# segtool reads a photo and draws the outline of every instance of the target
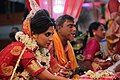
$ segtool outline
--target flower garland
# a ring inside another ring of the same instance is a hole
[[[89,71],[85,72],[85,75],[90,76],[90,78],[92,78],[96,80],[98,80],[103,77],[105,76],[109,76],[114,75],[113,73],[108,71],[104,71],[99,73],[100,72],[96,73],[92,72],[94,71],[88,70]]]
[[[46,67],[46,69],[48,69],[50,65],[49,66],[50,58],[50,54],[46,48],[42,48],[40,49],[37,44],[37,42],[33,39],[35,38],[29,38],[29,36],[24,34],[23,32],[17,32],[15,36],[16,40],[22,42],[24,45],[25,43],[25,46],[29,49],[33,51],[37,46],[36,52],[35,50],[35,55],[38,61],[42,64],[44,64],[42,65]]]
[[[50,66],[50,62],[49,64],[50,60],[50,53],[47,52],[49,51],[45,48],[42,48],[35,51],[35,53],[36,57],[38,61],[38,63],[39,61],[41,65],[42,64],[47,70]],[[41,51],[41,52],[40,53],[40,51]]]
[[[38,47],[37,43],[33,38],[29,38],[29,36],[24,34],[24,33],[20,31],[16,33],[15,38],[16,40],[22,42],[24,45],[25,43],[26,48],[27,48],[33,51],[36,47]]]
[[[49,62],[50,62],[50,53],[49,53],[49,50],[47,50],[46,48],[39,48],[39,46],[37,45],[37,43],[34,38],[30,38],[27,34],[26,35],[24,33],[20,31],[16,33],[15,37],[17,41],[19,41],[22,42],[23,44],[25,44],[26,48],[27,48],[33,51],[34,51],[34,54],[39,64],[40,63],[40,65],[44,66],[47,70],[50,66]],[[25,70],[21,74],[23,74],[27,72]],[[27,74],[26,76],[28,76]],[[20,72],[19,75],[20,75]],[[36,48],[38,48],[36,49]],[[34,50],[35,50],[35,51]]]

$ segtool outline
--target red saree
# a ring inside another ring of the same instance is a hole
[[[90,40],[86,46],[84,52],[83,52],[85,63],[84,63],[86,67],[88,70],[90,69],[88,68],[87,67],[88,65],[89,67],[91,63],[91,66],[92,67],[91,70],[93,68],[94,71],[97,71],[98,69],[102,69],[101,68],[97,62],[98,62],[98,60],[99,60],[97,55],[99,55],[100,50],[100,46],[99,42],[95,39],[94,38]],[[90,61],[91,62],[89,65],[86,61]],[[96,60],[97,58],[97,61]]]
[[[98,41],[94,39],[91,39],[86,46],[84,51],[83,54],[85,58],[85,60],[88,60],[93,61],[93,60],[95,56],[96,52],[100,51],[100,46]]]
[[[14,42],[10,44],[0,52],[0,62],[1,60],[0,65],[0,79],[4,80],[8,80],[11,76],[14,69],[16,63],[21,52],[24,47],[24,45],[20,42]],[[26,49],[24,53],[20,62],[20,64],[25,70],[28,66],[29,68],[33,63],[34,65],[36,61],[36,57],[35,59],[33,52],[27,49]],[[35,68],[37,69],[31,69],[34,71],[29,71],[32,76],[35,76],[39,73],[44,70],[42,67],[42,69],[39,67]],[[33,66],[36,67],[36,65]]]
[[[56,58],[55,58],[53,53],[50,54],[51,57],[50,62],[50,66],[49,70],[52,74],[57,73],[60,71],[61,67]]]
[[[110,61],[106,60],[104,60],[103,56],[104,58],[104,54],[102,50],[101,49],[100,45],[98,41],[94,39],[91,39],[86,46],[83,54],[85,58],[85,60],[93,62],[91,64],[93,68],[93,69],[95,72],[102,69],[103,70],[109,67],[112,63]]]

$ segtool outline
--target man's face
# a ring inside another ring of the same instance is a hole
[[[61,36],[64,36],[62,37],[66,39],[64,40],[71,40],[75,37],[76,29],[74,22],[70,20],[66,20],[63,25],[64,26],[60,26],[61,28],[59,29]]]

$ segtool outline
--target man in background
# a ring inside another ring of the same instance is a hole
[[[14,27],[10,30],[12,31],[9,33],[10,40],[13,42],[15,42],[16,41],[15,36],[15,34],[20,30],[16,27]]]

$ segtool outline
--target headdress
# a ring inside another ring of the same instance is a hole
[[[28,2],[28,7],[29,5],[31,9],[28,15],[24,21],[22,26],[22,30],[24,34],[28,34],[30,37],[31,35],[30,22],[30,20],[35,14],[39,9],[40,11],[40,8],[36,1],[34,0],[26,0],[27,4]]]
[[[46,10],[45,9],[42,9],[40,10],[40,8],[38,4],[40,4],[37,2],[38,0],[26,0],[27,1],[28,8],[30,6],[30,12],[24,21],[23,23],[22,30],[24,34],[28,34],[31,37],[32,34],[31,34],[31,27],[30,24],[31,22],[30,23],[31,19],[34,20],[34,21],[32,21],[33,22],[35,21],[36,24],[40,22],[42,23],[38,24],[39,27],[41,25],[41,26],[44,25],[45,27],[46,23],[50,23],[51,22],[53,24],[50,17],[49,12]],[[46,20],[47,17],[47,21],[40,20],[40,19],[43,19],[44,18],[44,20]],[[41,17],[41,16],[45,16],[45,17]],[[36,19],[40,18],[39,20]],[[50,26],[50,24],[48,26]],[[35,18],[33,19],[33,18]],[[45,28],[43,30],[45,29]],[[39,15],[38,15],[39,14]],[[36,21],[35,21],[36,20]],[[35,26],[35,25],[34,25]]]
[[[110,12],[111,13],[120,11],[119,10],[120,2],[117,0],[109,0],[108,4],[108,8]]]
[[[27,15],[27,19],[28,17],[32,18],[39,9],[40,11],[40,8],[36,1],[34,0],[29,0],[29,2],[28,6],[29,4],[31,9],[28,16]]]

